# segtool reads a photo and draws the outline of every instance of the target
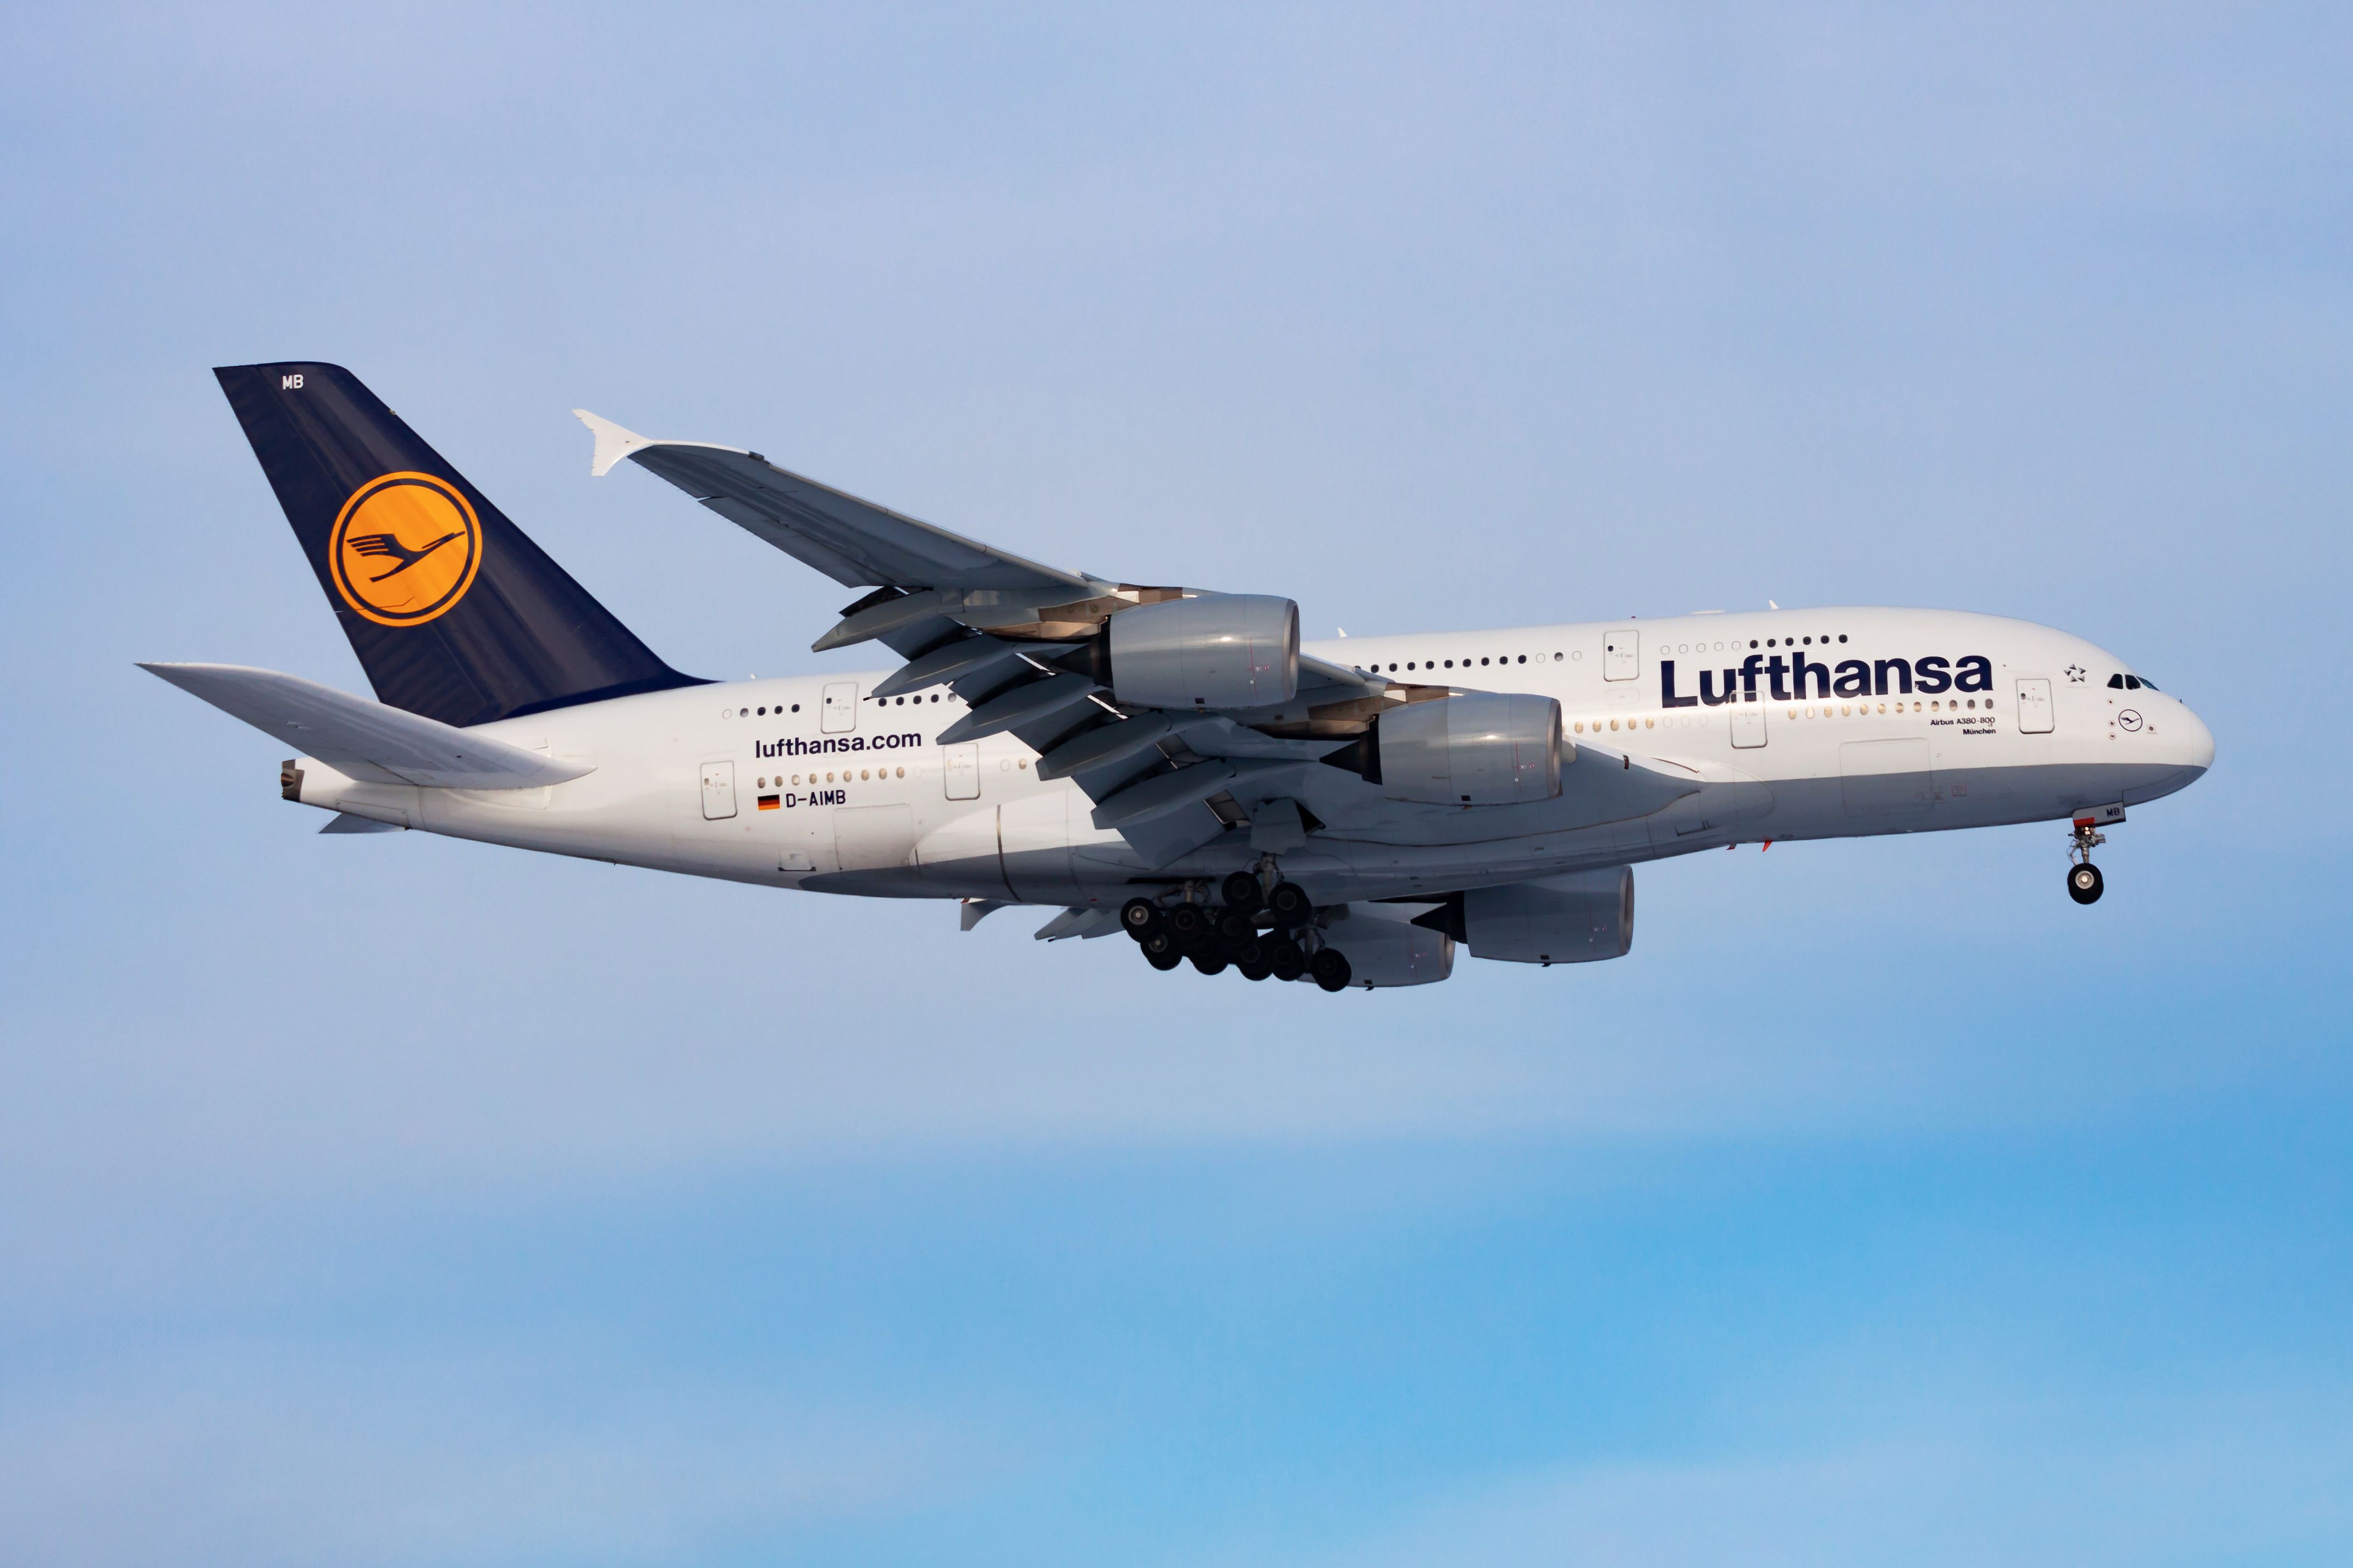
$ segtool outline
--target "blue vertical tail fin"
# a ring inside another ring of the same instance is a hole
[[[218,368],[215,372],[380,701],[457,726],[587,701],[702,683],[668,667],[347,370],[323,363],[289,363]]]

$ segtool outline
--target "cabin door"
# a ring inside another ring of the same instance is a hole
[[[1635,679],[1639,673],[1639,634],[1633,629],[1611,630],[1605,634],[1604,653],[1604,677],[1610,681]]]
[[[703,817],[707,820],[721,820],[734,817],[737,813],[733,761],[704,762],[701,770],[701,788]]]
[[[980,792],[978,742],[970,742],[943,748],[945,797],[950,800],[971,800],[978,798]]]
[[[2052,682],[2047,679],[2021,679],[2017,681],[2018,714],[2021,731],[2028,734],[2051,733],[2054,728]]]
[[[1739,702],[1731,706],[1729,721],[1732,745],[1736,748],[1748,749],[1763,747],[1767,742],[1765,705],[1757,702]]]
[[[851,732],[855,730],[857,720],[858,685],[853,681],[829,683],[823,688],[820,716],[820,731],[826,733]]]

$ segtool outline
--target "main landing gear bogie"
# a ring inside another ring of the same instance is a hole
[[[1226,877],[1217,888],[1224,901],[1213,906],[1193,900],[1197,894],[1167,906],[1144,896],[1128,900],[1119,911],[1120,923],[1155,970],[1169,972],[1188,960],[1199,973],[1217,974],[1230,967],[1251,981],[1312,979],[1326,992],[1345,989],[1353,973],[1345,955],[1323,943],[1312,898],[1295,883],[1282,880],[1262,892],[1260,877],[1243,870]]]

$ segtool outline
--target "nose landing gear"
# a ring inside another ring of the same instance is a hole
[[[2105,842],[2105,836],[2097,831],[2091,817],[2079,817],[2073,824],[2070,854],[2073,862],[2067,875],[2068,896],[2080,905],[2089,905],[2097,901],[2104,891],[2104,877],[2089,858],[2093,848]]]

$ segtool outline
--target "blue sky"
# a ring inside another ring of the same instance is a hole
[[[2353,28],[2327,8],[893,9],[575,7],[26,11],[0,65],[0,400],[11,434],[0,956],[0,1556],[15,1563],[2338,1563],[2353,1552],[2353,1078],[2346,1060],[2343,627],[2353,489]],[[2068,903],[2057,827],[1722,853],[1643,868],[1632,955],[1551,972],[1466,961],[1446,986],[1348,997],[1148,973],[1121,943],[1032,943],[1032,917],[783,896],[407,836],[332,840],[278,797],[268,743],[131,668],[141,658],[246,661],[365,689],[207,372],[214,364],[302,356],[348,363],[674,665],[717,677],[854,663],[805,653],[843,595],[639,474],[591,481],[576,405],[654,434],[730,442],[1032,556],[1113,575],[1293,595],[1315,635],[1853,602],[1959,605],[2062,625],[2117,650],[2197,707],[2219,737],[2215,773],[2112,833],[2101,905]]]

